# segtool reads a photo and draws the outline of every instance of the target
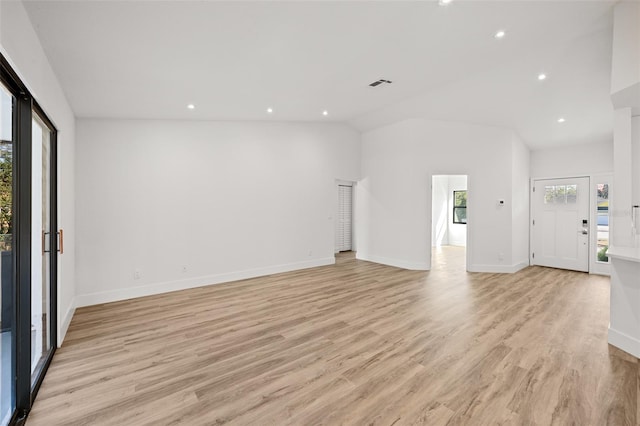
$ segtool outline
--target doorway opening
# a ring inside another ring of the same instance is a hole
[[[467,236],[468,232],[467,219],[467,201],[468,179],[467,175],[432,175],[432,269],[456,267],[463,270],[467,270]]]

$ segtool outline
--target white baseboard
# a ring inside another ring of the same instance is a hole
[[[287,272],[321,266],[331,265],[335,263],[335,257],[330,257],[300,262],[266,267],[194,278],[157,283],[135,287],[95,293],[76,295],[76,307],[82,307],[118,301],[147,296],[175,291],[230,282],[279,273]]]
[[[60,324],[58,335],[58,347],[60,347],[65,337],[76,309],[76,299],[75,296],[71,303]]]
[[[357,252],[355,257],[358,259],[400,268],[411,270],[431,270],[430,265],[426,262],[409,262],[404,260],[389,258]],[[529,266],[528,260],[511,265],[470,265],[469,272],[502,273],[515,273]]]
[[[471,272],[496,273],[514,273],[519,271],[529,266],[528,261],[524,261],[513,265],[482,265],[474,264],[469,266],[468,271]]]
[[[512,268],[511,273],[515,273],[530,266],[528,259],[521,262],[515,264],[510,268]]]
[[[396,267],[409,270],[430,270],[430,265],[425,262],[409,262],[404,260],[388,258],[380,256],[364,254],[357,251],[356,256],[357,259]]]
[[[608,342],[612,345],[624,351],[637,358],[640,358],[640,340],[618,331],[609,327],[608,334]]]

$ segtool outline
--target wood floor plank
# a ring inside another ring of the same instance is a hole
[[[352,253],[338,255],[335,265],[77,309],[63,347],[57,351],[27,422],[29,426],[83,425],[306,425],[310,424],[423,425],[617,425],[640,426],[640,364],[637,359],[606,344],[609,315],[609,278],[533,266],[514,274],[466,273],[463,248],[446,247],[435,251],[432,271],[410,271],[356,260]]]

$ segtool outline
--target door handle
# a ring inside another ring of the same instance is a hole
[[[63,254],[64,252],[64,248],[63,244],[64,240],[63,233],[63,229],[59,229],[58,233],[58,250],[60,254]]]
[[[51,251],[47,249],[46,240],[46,236],[50,234],[49,232],[45,232],[43,229],[42,234],[42,254],[48,253]]]

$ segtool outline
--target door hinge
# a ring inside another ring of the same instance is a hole
[[[535,259],[535,253],[532,253],[532,258]]]
[[[535,227],[535,219],[533,219],[532,223]]]
[[[533,192],[535,192],[535,185],[533,188]]]

